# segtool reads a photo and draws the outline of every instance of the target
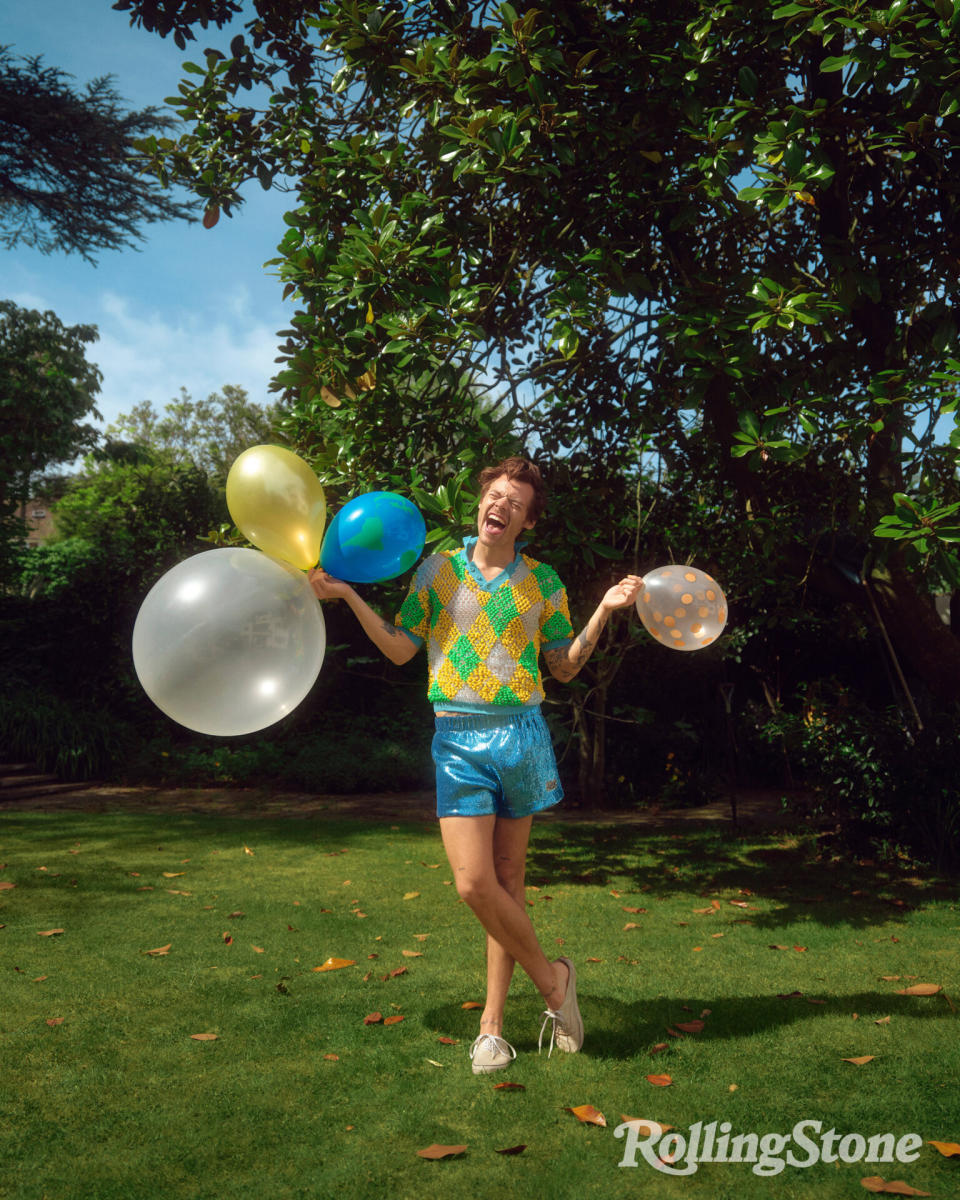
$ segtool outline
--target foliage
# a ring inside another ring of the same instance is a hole
[[[242,34],[189,66],[175,102],[188,127],[177,140],[145,140],[142,147],[161,177],[190,181],[213,215],[234,210],[247,179],[296,190],[276,265],[288,295],[298,301],[275,384],[288,402],[292,435],[320,457],[332,445],[369,480],[375,470],[413,483],[424,464],[436,476],[420,435],[441,408],[432,389],[441,387],[454,430],[450,451],[475,443],[464,387],[480,385],[518,438],[545,461],[615,475],[637,469],[640,451],[660,456],[671,476],[715,483],[732,521],[770,522],[761,533],[782,570],[793,570],[818,542],[848,528],[865,544],[898,495],[919,487],[932,507],[957,503],[954,463],[938,449],[938,430],[956,407],[958,371],[948,352],[956,338],[960,61],[954,0],[907,0],[873,14],[855,2],[758,7],[735,0],[671,8],[652,3],[382,5],[371,0],[329,0],[307,15],[264,0]],[[897,537],[873,543],[893,582],[877,594],[885,618],[933,692],[956,693],[960,648],[933,622],[911,641],[920,599],[941,575],[901,556]],[[181,33],[200,14],[219,25],[237,7],[128,2],[127,11]],[[770,519],[786,505],[804,510],[785,526]],[[270,86],[271,103],[257,110],[255,85]]]
[[[63,538],[82,538],[88,545],[108,548],[112,572],[139,587],[199,547],[199,538],[225,517],[225,500],[203,470],[189,462],[180,463],[158,456],[145,462],[99,461],[88,457],[84,471],[57,506],[57,530]]]
[[[5,754],[36,763],[40,768],[66,780],[87,780],[108,777],[121,768],[131,743],[131,731],[105,711],[89,708],[52,694],[38,691],[21,692],[6,689],[0,696],[0,738]]]
[[[22,540],[22,526],[12,518],[17,504],[27,501],[31,477],[53,464],[71,458],[94,443],[97,430],[84,419],[99,416],[94,404],[101,377],[97,368],[86,360],[86,346],[97,338],[94,326],[64,326],[52,312],[39,313],[0,299],[0,549],[6,557],[11,542]],[[0,585],[6,576],[5,567],[0,574]]]
[[[218,487],[223,488],[231,465],[236,457],[249,446],[275,441],[276,406],[262,407],[250,401],[246,390],[239,386],[226,384],[219,393],[212,393],[204,400],[194,400],[186,389],[182,387],[180,397],[166,405],[162,415],[157,412],[149,400],[135,404],[129,413],[122,414],[105,431],[108,442],[126,442],[145,447],[159,457],[194,466],[205,473]]]
[[[43,65],[39,56],[19,58],[0,45],[0,243],[9,249],[21,244],[46,252],[76,252],[92,263],[97,252],[135,245],[145,224],[189,216],[190,206],[172,200],[143,170],[133,143],[149,134],[169,129],[174,122],[154,108],[126,113],[109,77],[99,77],[79,92],[70,85],[67,72]]]

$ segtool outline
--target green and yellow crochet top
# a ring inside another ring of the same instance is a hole
[[[472,547],[477,538],[468,538],[461,549],[431,555],[419,565],[394,624],[419,645],[426,642],[428,658],[428,700],[443,710],[474,712],[506,712],[540,704],[544,698],[539,662],[539,652],[567,645],[573,636],[566,591],[554,569],[518,552],[511,566],[488,582],[472,562]]]

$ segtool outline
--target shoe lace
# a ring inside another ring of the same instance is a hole
[[[470,1057],[472,1061],[478,1053],[485,1047],[487,1043],[492,1043],[493,1053],[508,1054],[511,1059],[516,1058],[516,1052],[513,1047],[502,1038],[496,1035],[486,1034],[481,1034],[475,1041],[471,1049]]]
[[[542,1025],[538,1042],[538,1054],[542,1049],[542,1043],[544,1032],[548,1022],[552,1022],[551,1028],[550,1041],[548,1051],[548,1058],[552,1055],[558,1023],[561,1029],[563,1029],[562,1017],[560,1013],[549,1008],[544,1011],[544,1020]]]

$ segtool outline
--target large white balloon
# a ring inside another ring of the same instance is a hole
[[[325,650],[325,627],[320,606],[303,572],[250,548],[223,548],[200,553],[175,566],[154,585],[142,603],[133,631],[133,661],[141,684],[152,701],[176,722],[201,733],[225,736],[247,734],[271,725],[292,711],[307,695],[319,673]]]

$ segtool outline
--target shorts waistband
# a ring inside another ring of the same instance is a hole
[[[447,716],[435,715],[435,725],[438,730],[462,731],[471,730],[480,730],[523,723],[540,716],[540,706],[531,706],[528,711],[501,714],[495,713],[484,714],[476,713],[457,713]]]

